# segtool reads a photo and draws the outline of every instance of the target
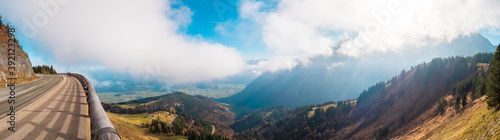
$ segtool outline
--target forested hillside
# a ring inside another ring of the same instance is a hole
[[[57,74],[56,70],[54,69],[52,65],[50,67],[45,65],[41,65],[43,66],[37,65],[39,66],[35,66],[34,65],[33,70],[35,73],[48,74]]]
[[[299,138],[310,139],[326,139],[330,138],[341,139],[367,139],[392,138],[400,135],[419,126],[428,120],[435,117],[446,113],[446,109],[450,107],[454,108],[454,113],[460,112],[469,103],[479,98],[485,94],[486,81],[486,77],[488,73],[488,65],[476,65],[479,63],[489,63],[493,56],[493,53],[480,53],[470,57],[463,57],[435,58],[430,62],[417,65],[407,71],[403,70],[400,74],[387,81],[377,83],[360,94],[357,100],[340,101],[335,103],[327,103],[319,105],[302,106],[292,110],[290,113],[281,119],[270,123],[259,125],[236,136],[238,138],[256,138],[289,139]],[[325,110],[317,108],[327,106]]]
[[[419,47],[403,47],[401,52],[387,52],[383,54],[375,55],[370,55],[357,58],[346,57],[335,55],[328,57],[317,57],[311,58],[307,61],[299,64],[292,69],[274,72],[265,72],[245,87],[245,89],[239,93],[229,97],[217,100],[221,102],[253,110],[275,105],[284,105],[293,108],[305,105],[313,104],[317,104],[329,101],[347,100],[355,98],[365,89],[382,80],[388,79],[397,74],[403,69],[407,69],[416,64],[427,62],[436,57],[463,56],[471,56],[479,52],[495,52],[495,47],[488,40],[479,34],[472,34],[469,36],[462,36],[448,43],[432,44]],[[343,45],[341,42],[337,45]]]
[[[174,127],[181,130],[175,132],[178,134],[187,135],[190,130],[200,130],[197,134],[203,134],[202,132],[208,133],[212,131],[205,132],[204,129],[212,126],[206,124],[214,125],[216,131],[215,134],[231,137],[233,135],[233,131],[227,125],[234,123],[235,115],[222,105],[206,97],[189,95],[184,93],[177,92],[164,95],[136,100],[120,103],[112,103],[114,104],[103,103],[104,109],[112,113],[127,114],[152,113],[159,111],[165,111],[179,115],[174,122],[174,124],[180,124]],[[163,122],[152,122],[157,125]],[[193,127],[186,127],[191,126]]]

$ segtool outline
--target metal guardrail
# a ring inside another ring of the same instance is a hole
[[[75,73],[71,73],[71,76],[75,77],[76,79],[80,81],[87,97],[87,101],[89,105],[89,111],[91,123],[91,138],[94,140],[121,140],[121,138],[106,114],[92,84],[87,78],[82,75]]]

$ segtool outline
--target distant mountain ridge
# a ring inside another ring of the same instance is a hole
[[[300,64],[293,69],[275,72],[267,72],[262,74],[248,85],[244,90],[237,94],[217,101],[227,103],[252,110],[275,105],[284,105],[293,108],[299,106],[320,103],[333,100],[343,100],[355,98],[361,92],[372,84],[377,82],[381,79],[388,79],[393,75],[397,74],[403,69],[409,69],[412,65],[428,61],[436,57],[463,56],[469,56],[479,52],[493,52],[496,48],[485,38],[479,34],[471,34],[473,35],[460,37],[448,43],[443,43],[430,45],[419,47],[410,47],[403,49],[400,53],[392,52],[388,52],[382,55],[374,55],[361,58],[354,58],[338,56],[312,58],[308,65]]]
[[[379,82],[361,93],[355,100],[350,100],[334,102],[328,102],[318,105],[309,105],[298,107],[294,109],[281,111],[286,113],[278,121],[262,122],[253,121],[251,127],[236,135],[236,139],[371,139],[496,139],[500,138],[498,117],[500,113],[493,110],[486,110],[485,93],[486,82],[489,66],[476,66],[475,64],[488,62],[493,58],[493,53],[481,53],[470,57],[463,57],[435,58],[431,62],[419,64],[407,71],[403,71],[386,82]],[[247,128],[250,121],[265,119],[265,116],[254,113],[250,114],[233,124],[231,128]],[[267,109],[260,109],[255,112],[273,113]],[[253,120],[244,120],[249,117]],[[458,123],[461,125],[453,125]]]

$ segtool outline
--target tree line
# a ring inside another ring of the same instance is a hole
[[[51,64],[50,67],[45,65],[39,66],[41,65],[39,65],[37,66],[32,67],[34,72],[36,73],[47,74],[57,74],[56,70],[55,70]]]
[[[493,58],[490,63],[491,65],[489,72],[488,78],[487,89],[488,90],[486,94],[488,96],[487,101],[487,103],[490,108],[494,108],[499,109],[500,101],[500,44],[499,44],[493,57]]]
[[[158,119],[152,119],[151,124],[147,123],[145,125],[149,130],[149,132],[154,133],[164,134],[171,135],[180,135],[185,136],[190,140],[229,140],[229,138],[220,135],[208,133],[208,131],[207,130],[212,131],[211,126],[209,122],[204,121],[200,120],[196,120],[194,124],[193,123],[193,127],[203,127],[201,128],[205,130],[200,132],[196,130],[190,128],[185,124],[187,124],[183,116],[178,116],[171,124],[167,124],[167,123],[160,120],[160,115],[158,115]]]

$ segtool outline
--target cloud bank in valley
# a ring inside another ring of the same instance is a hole
[[[217,43],[205,40],[201,37],[191,37],[182,33],[180,29],[189,25],[193,14],[189,7],[178,5],[173,8],[171,1],[157,0],[140,1],[130,0],[88,0],[84,1],[52,0],[31,1],[27,0],[4,1],[0,7],[2,16],[18,29],[19,34],[38,44],[38,50],[51,53],[56,61],[69,65],[76,63],[84,64],[95,63],[101,64],[105,67],[114,70],[132,74],[140,78],[146,75],[152,75],[156,78],[160,77],[169,82],[196,82],[222,78],[240,73],[246,66],[245,61],[236,49]]]
[[[250,0],[244,0],[240,5],[239,12],[244,22],[253,22],[261,26],[256,31],[260,32],[262,40],[267,47],[274,51],[277,57],[259,65],[256,69],[264,70],[289,69],[295,66],[290,64],[299,64],[288,61],[287,65],[280,65],[284,57],[291,59],[295,62],[316,56],[344,55],[350,57],[361,57],[377,53],[398,52],[407,47],[416,47],[443,42],[448,42],[461,36],[466,36],[483,29],[494,31],[500,30],[500,1],[494,0],[442,0],[438,1],[432,0],[381,0],[377,1],[369,0],[316,0],[312,1],[296,0],[282,0],[269,2]],[[336,45],[339,40],[343,40],[342,44]]]

